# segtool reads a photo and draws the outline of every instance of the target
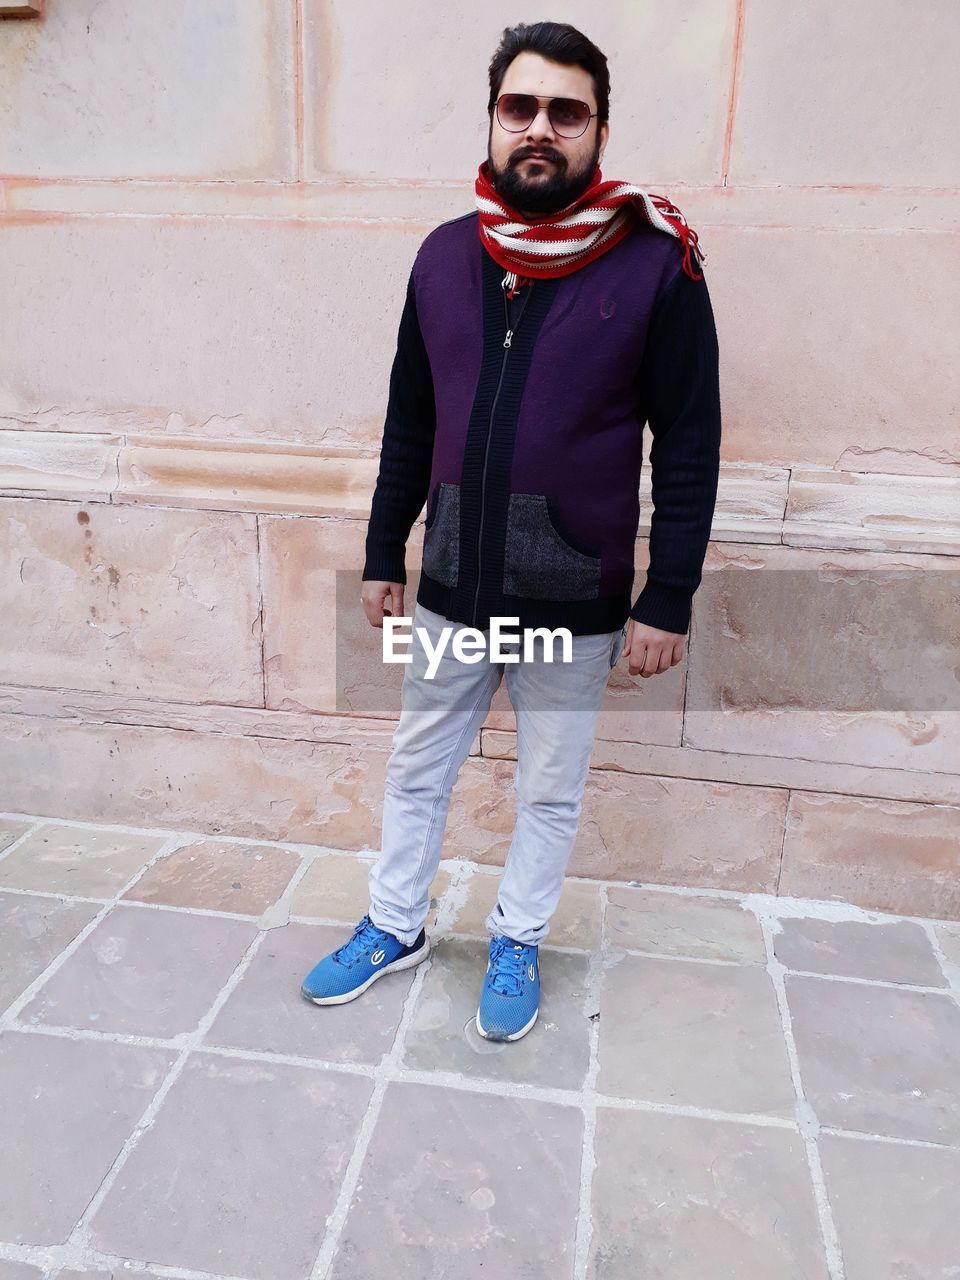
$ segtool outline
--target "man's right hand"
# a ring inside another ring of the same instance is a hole
[[[403,616],[403,607],[404,585],[399,583],[371,580],[364,580],[361,585],[361,603],[368,620],[372,626],[382,629],[385,612],[395,618]]]

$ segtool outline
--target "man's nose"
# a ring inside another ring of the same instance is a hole
[[[555,136],[549,116],[549,106],[541,106],[527,130],[527,135],[532,138],[541,139]]]

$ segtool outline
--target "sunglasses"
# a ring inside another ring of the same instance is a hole
[[[599,113],[591,113],[588,104],[576,99],[559,97],[544,100],[530,94],[507,93],[500,96],[495,105],[497,119],[503,129],[512,132],[520,132],[528,128],[537,116],[540,101],[549,101],[548,116],[552,127],[558,135],[571,138],[583,135],[591,118]]]

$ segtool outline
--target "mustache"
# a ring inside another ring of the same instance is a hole
[[[526,159],[536,157],[542,157],[552,161],[559,166],[563,163],[563,157],[549,150],[541,151],[536,151],[532,149],[526,149],[514,155],[511,161],[515,164],[519,163]]]

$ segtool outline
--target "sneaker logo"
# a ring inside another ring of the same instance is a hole
[[[534,967],[532,963],[528,967],[528,973],[530,981],[534,981],[536,976]]]
[[[373,953],[371,957],[371,964],[378,965],[385,959],[385,952],[383,949],[379,949]]]

